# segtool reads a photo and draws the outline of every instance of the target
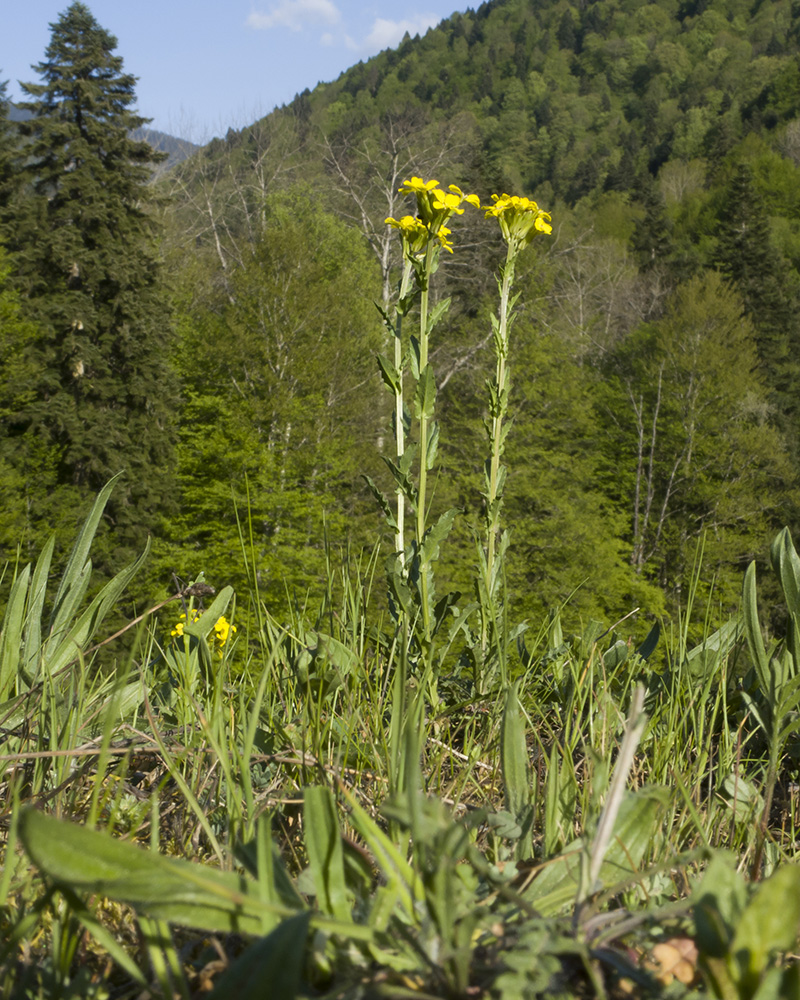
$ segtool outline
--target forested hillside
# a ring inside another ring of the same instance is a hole
[[[0,136],[0,186],[6,246],[1,418],[15,442],[0,455],[7,496],[0,533],[7,557],[21,537],[34,548],[103,474],[156,464],[150,497],[169,489],[146,520],[155,545],[149,587],[168,587],[171,572],[241,586],[255,582],[274,607],[313,597],[325,570],[325,547],[369,545],[379,521],[363,473],[390,493],[391,402],[373,357],[389,345],[375,302],[387,308],[401,273],[400,240],[384,220],[410,210],[398,187],[412,174],[459,185],[488,204],[492,192],[529,195],[552,215],[553,231],[519,264],[519,313],[513,329],[505,517],[513,531],[506,569],[514,614],[538,614],[571,597],[568,615],[620,617],[638,606],[655,615],[685,599],[702,552],[698,598],[728,610],[736,603],[743,565],[765,552],[777,527],[797,528],[800,449],[797,394],[800,273],[800,8],[778,2],[510,2],[485,3],[352,69],[241,131],[233,131],[159,177],[146,219],[162,222],[158,286],[170,300],[152,331],[163,388],[146,405],[159,412],[90,475],[72,451],[84,441],[49,387],[57,361],[39,350],[42,330],[63,312],[41,260],[31,253],[46,186],[41,169],[20,156],[16,125]],[[441,555],[450,583],[461,587],[482,517],[480,440],[492,357],[490,320],[503,251],[497,228],[471,207],[459,222],[452,255],[445,254],[434,295],[453,299],[430,347],[438,378],[441,464],[433,489],[433,514],[454,506],[464,511]],[[62,355],[60,378],[74,390],[78,359]],[[42,87],[32,89],[34,115],[49,113]],[[92,386],[105,397],[116,362]],[[112,514],[111,537],[127,523],[125,511]],[[31,364],[42,383],[18,377]],[[121,410],[131,415],[140,402],[130,397]],[[134,142],[120,155],[143,157]],[[140,493],[151,479],[135,472]]]

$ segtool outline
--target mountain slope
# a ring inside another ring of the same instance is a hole
[[[487,200],[492,191],[529,194],[553,214],[555,230],[520,270],[523,309],[515,329],[513,402],[518,416],[509,443],[508,515],[516,530],[508,580],[525,609],[549,607],[587,579],[586,613],[609,615],[626,600],[658,607],[652,586],[674,601],[689,586],[695,547],[705,538],[705,559],[717,576],[718,600],[732,607],[737,599],[741,565],[785,523],[797,523],[800,410],[793,387],[800,376],[800,125],[798,16],[787,0],[641,3],[600,0],[591,4],[505,0],[452,16],[438,27],[351,69],[238,133],[232,130],[171,171],[163,181],[171,196],[173,244],[189,353],[209,315],[215,318],[208,354],[231,357],[226,331],[239,323],[241,343],[248,344],[240,290],[260,283],[257,260],[272,239],[285,195],[340,220],[355,243],[368,244],[378,287],[367,295],[389,302],[400,269],[399,244],[385,220],[411,208],[396,189],[414,174],[456,183]],[[481,472],[478,449],[491,355],[488,313],[496,308],[494,276],[502,253],[498,232],[475,211],[458,220],[454,247],[437,276],[437,296],[453,298],[434,345],[443,426],[437,503],[469,511],[451,536],[452,572],[458,579],[458,553],[471,550]],[[242,358],[240,372],[219,381],[220,410],[240,408],[238,392],[252,370]],[[360,426],[361,441],[386,441],[384,416],[374,407],[375,425]],[[342,463],[356,485],[362,468],[354,452]],[[382,399],[377,374],[368,391]]]

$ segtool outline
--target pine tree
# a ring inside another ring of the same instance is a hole
[[[18,137],[16,129],[9,119],[9,104],[7,96],[7,81],[0,80],[0,212],[8,204],[11,194],[13,178],[13,167],[18,141]]]
[[[49,520],[76,497],[87,500],[117,471],[126,470],[108,512],[108,570],[139,548],[171,506],[174,427],[177,389],[170,365],[172,339],[155,243],[156,227],[148,209],[150,166],[160,158],[147,144],[130,139],[130,132],[149,121],[133,112],[135,78],[123,72],[123,59],[113,54],[118,40],[99,26],[84,3],[75,2],[55,21],[44,61],[34,68],[44,82],[23,87],[33,100],[23,106],[35,116],[22,127],[29,140],[21,192],[5,215],[13,214],[13,238],[9,242],[26,311],[42,333],[34,342],[36,382],[32,400],[1,426],[3,447],[12,462],[26,451],[19,442],[34,435],[56,451],[55,488],[43,504],[43,534]]]

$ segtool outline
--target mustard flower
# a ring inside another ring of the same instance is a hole
[[[498,219],[502,234],[507,243],[512,244],[518,249],[527,246],[538,232],[550,234],[552,230],[550,214],[540,209],[536,202],[526,197],[510,196],[504,193],[503,195],[492,194],[494,205],[483,206],[486,218],[493,217]]]
[[[385,219],[386,224],[399,230],[404,246],[404,252],[414,254],[423,252],[430,239],[430,233],[422,221],[409,214],[398,220],[391,217]]]
[[[215,624],[209,637],[209,641],[218,652],[218,656],[222,658],[222,650],[229,638],[237,632],[236,626],[230,624],[225,617],[221,616]],[[181,614],[179,620],[171,630],[170,635],[174,641],[185,635],[186,614]],[[190,623],[195,623],[201,618],[202,612],[193,608],[190,612]]]
[[[217,621],[213,628],[215,641],[221,646],[225,644],[231,634],[235,634],[237,630],[236,626],[231,625],[223,615]]]
[[[458,185],[450,185],[447,191],[440,188],[437,180],[426,181],[416,176],[403,182],[402,186],[398,189],[400,193],[416,195],[418,217],[407,216],[400,220],[386,219],[387,223],[399,229],[403,237],[406,253],[421,253],[432,239],[437,238],[441,246],[452,253],[452,244],[447,238],[450,233],[445,224],[454,214],[463,214],[464,210],[461,206],[465,202],[480,209],[480,201],[477,195],[464,193]]]
[[[176,638],[183,637],[186,620],[186,613],[180,615],[180,619],[173,628],[170,633],[171,637]],[[190,613],[191,619],[190,624],[198,621],[201,616],[200,612],[196,609],[192,609]]]

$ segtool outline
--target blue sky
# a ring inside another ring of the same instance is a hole
[[[117,53],[124,58],[125,69],[138,77],[137,94],[140,113],[154,119],[152,127],[202,143],[230,127],[241,128],[321,81],[331,81],[351,65],[399,42],[405,31],[421,34],[457,9],[457,0],[407,0],[404,6],[379,0],[118,0],[85,0],[100,25],[118,37]],[[0,39],[0,80],[9,80],[8,93],[12,100],[24,99],[17,82],[39,82],[30,66],[42,60],[50,35],[49,26],[69,4],[70,0],[3,0],[3,30]]]

